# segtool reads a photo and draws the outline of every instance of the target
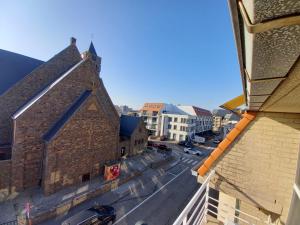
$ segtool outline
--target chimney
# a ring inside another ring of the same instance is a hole
[[[76,39],[77,38],[71,37],[70,41],[70,45],[76,45]]]

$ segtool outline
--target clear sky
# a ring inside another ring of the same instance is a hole
[[[76,37],[79,50],[83,51],[87,49],[92,39],[97,52],[102,58],[102,70],[100,75],[112,99],[115,104],[125,104],[135,108],[140,108],[144,102],[161,102],[177,104],[190,104],[209,109],[215,108],[226,101],[242,93],[242,88],[230,15],[226,0],[110,0],[80,1],[72,0],[66,1],[59,0],[43,1],[19,0],[0,1],[0,48],[43,60],[47,60],[67,46],[71,36]]]

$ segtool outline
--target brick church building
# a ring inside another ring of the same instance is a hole
[[[95,49],[92,42],[88,51],[81,54],[76,47],[76,39],[72,38],[70,45],[49,60],[45,62],[0,49],[0,173],[0,193],[9,193],[21,191],[27,188],[41,186],[46,194],[51,194],[67,186],[85,181],[102,174],[104,164],[119,158],[120,154],[118,150],[120,119],[99,75],[101,67],[101,58],[97,56]]]

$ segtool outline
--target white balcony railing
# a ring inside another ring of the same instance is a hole
[[[223,214],[227,212],[231,212],[231,216],[229,218],[225,218],[218,214],[218,212],[220,205],[218,200],[210,196],[209,195],[209,183],[211,178],[214,174],[215,171],[211,171],[199,189],[195,194],[187,205],[172,225],[203,225],[207,223],[207,218],[208,214],[213,215],[222,220],[225,225],[232,225],[230,224],[238,225],[242,225],[246,224],[250,225],[271,224],[271,223],[267,221],[263,221],[256,217],[246,213],[240,210],[225,204],[221,204],[225,207],[221,207]]]

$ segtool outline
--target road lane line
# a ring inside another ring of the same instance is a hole
[[[190,164],[193,160],[190,160],[187,162],[186,163]]]
[[[166,172],[166,173],[171,175],[175,176],[177,175],[170,172]]]
[[[162,186],[147,198],[140,203],[124,215],[113,224],[115,224],[119,223],[121,221],[130,214],[138,208],[143,204],[146,202],[159,192],[169,184],[182,174],[190,168],[185,168],[184,170],[174,177],[172,179]]]
[[[198,164],[197,163],[197,161],[195,161],[191,164],[194,165]]]
[[[186,162],[190,159],[186,158],[188,159],[183,160],[183,162]]]

